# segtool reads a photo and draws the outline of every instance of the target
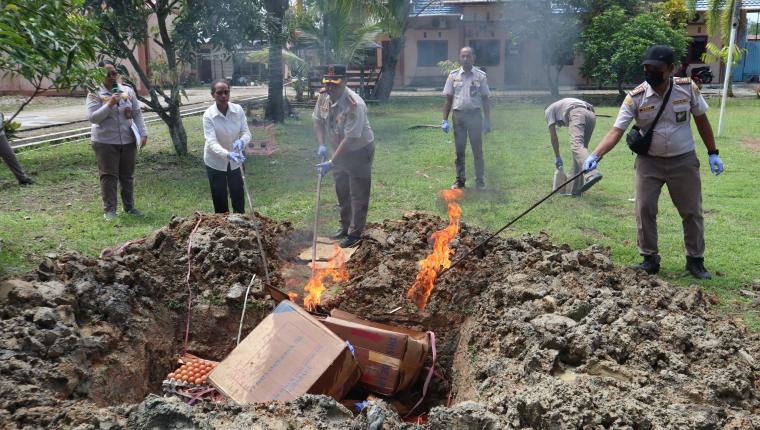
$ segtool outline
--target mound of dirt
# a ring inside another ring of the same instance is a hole
[[[395,407],[413,404],[421,395],[419,386],[393,399],[372,401],[358,416],[330,398],[305,395],[292,402],[240,407],[226,403],[188,405],[176,398],[158,396],[160,383],[184,348],[188,238],[201,219],[191,241],[191,283],[194,302],[187,352],[218,361],[234,348],[245,288],[254,273],[262,280],[264,273],[252,223],[247,217],[199,215],[172,223],[112,256],[96,259],[71,253],[44,260],[34,274],[0,283],[0,421],[12,428],[259,428],[348,429],[653,428],[760,428],[760,338],[712,307],[714,300],[698,289],[674,287],[656,277],[612,265],[608,250],[595,247],[579,250],[554,245],[545,234],[496,240],[438,280],[424,312],[405,297],[417,274],[417,262],[430,253],[430,235],[447,225],[440,217],[412,212],[402,218],[369,226],[364,239],[347,264],[350,279],[321,303],[325,309],[339,308],[372,320],[435,332],[437,352],[433,382],[419,414],[429,409],[426,424],[404,423]],[[272,285],[287,285],[282,272],[309,235],[264,218],[261,228]],[[247,334],[272,309],[261,282],[254,282],[244,329]],[[464,223],[452,245],[459,256],[486,237],[487,233]]]
[[[262,280],[265,276],[253,226],[248,218],[236,216],[197,215],[191,219],[175,219],[167,226],[119,250],[103,252],[107,257],[95,259],[72,253],[46,258],[35,272],[22,279],[5,280],[0,287],[0,421],[20,427],[68,427],[74,424],[99,419],[99,408],[140,402],[150,393],[159,392],[161,382],[176,363],[173,359],[183,351],[187,314],[188,239],[193,231],[190,254],[193,307],[187,350],[208,359],[220,360],[234,348],[245,289],[254,273]],[[244,330],[248,332],[270,312],[271,304],[260,282],[254,282]],[[289,237],[292,231],[289,225],[264,219],[261,227],[265,251],[274,258],[281,247],[278,238]],[[271,258],[269,269],[275,283],[279,259]]]

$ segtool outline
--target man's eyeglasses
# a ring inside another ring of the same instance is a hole
[[[114,70],[113,71],[109,71],[107,74],[107,76],[111,77],[116,76],[118,76],[118,71]]]

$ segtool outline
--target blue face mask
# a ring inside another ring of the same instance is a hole
[[[645,80],[651,87],[656,87],[663,83],[665,79],[663,75],[665,73],[662,71],[657,71],[651,70],[649,71],[645,71]]]

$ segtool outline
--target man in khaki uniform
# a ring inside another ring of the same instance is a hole
[[[346,69],[344,65],[329,65],[322,79],[325,89],[319,98],[312,115],[314,132],[319,146],[318,155],[326,157],[328,152],[325,140],[329,138],[333,151],[332,158],[317,165],[318,173],[323,175],[332,169],[336,192],[340,209],[340,229],[330,237],[341,240],[340,247],[353,247],[360,241],[362,232],[366,224],[371,187],[371,171],[374,155],[374,135],[368,120],[366,103],[355,92],[346,87],[345,76]]]
[[[568,173],[571,177],[581,172],[583,163],[589,154],[587,148],[595,127],[596,118],[594,108],[591,104],[576,98],[564,98],[553,103],[546,107],[545,115],[551,138],[551,143],[555,156],[555,166],[558,170],[564,165],[560,153],[556,127],[567,127],[569,135],[573,161],[572,170]],[[575,179],[572,184],[571,194],[578,196],[588,189],[595,183],[602,179],[602,174],[594,169]]]
[[[688,78],[673,78],[675,52],[669,46],[655,45],[648,49],[643,64],[647,80],[633,90],[626,96],[613,127],[584,163],[584,171],[596,168],[598,161],[617,144],[632,121],[644,131],[650,128],[669,88],[672,84],[672,92],[660,118],[654,127],[651,145],[646,155],[637,155],[635,163],[636,175],[635,185],[636,199],[637,240],[640,253],[645,260],[637,267],[654,275],[660,268],[656,218],[658,210],[658,202],[662,186],[667,185],[670,196],[682,219],[686,252],[686,269],[697,279],[709,279],[711,275],[704,266],[704,234],[700,172],[695,143],[690,124],[692,114],[698,131],[707,150],[711,171],[717,175],[724,170],[706,112],[708,107],[697,86]]]
[[[475,56],[471,47],[466,46],[460,49],[459,59],[461,67],[451,72],[446,81],[443,92],[445,97],[441,127],[444,132],[448,134],[449,127],[448,116],[453,107],[453,115],[456,156],[455,164],[456,168],[456,179],[451,188],[464,188],[466,180],[465,171],[465,163],[466,149],[468,134],[474,157],[476,180],[476,188],[481,190],[485,188],[483,151],[482,146],[482,132],[489,133],[491,129],[489,96],[490,92],[487,81],[486,73],[477,68],[473,67]]]

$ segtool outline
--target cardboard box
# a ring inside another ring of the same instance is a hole
[[[258,325],[209,375],[209,382],[227,397],[239,404],[267,402],[272,400],[287,401],[306,393],[315,394],[326,394],[340,401],[361,376],[357,361],[348,349],[345,342],[329,330],[307,312],[288,300],[283,300],[268,317]]]
[[[352,314],[335,309],[331,312],[331,316],[322,321],[327,327],[344,340],[349,341],[354,347],[362,374],[360,381],[366,388],[377,393],[390,396],[406,388],[415,381],[422,367],[429,348],[429,342],[426,333],[364,320]]]

